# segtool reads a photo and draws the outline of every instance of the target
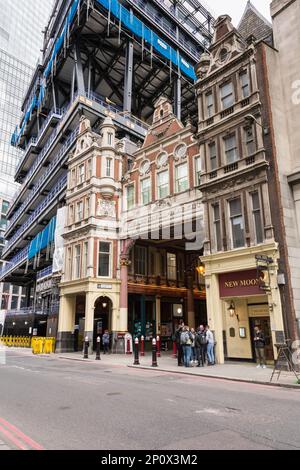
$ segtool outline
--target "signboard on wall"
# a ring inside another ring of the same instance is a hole
[[[225,298],[245,296],[253,296],[262,295],[262,292],[259,286],[259,281],[257,277],[257,270],[250,270],[248,271],[236,272],[223,274],[219,275],[219,282],[220,298]]]

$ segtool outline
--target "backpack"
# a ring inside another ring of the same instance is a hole
[[[206,335],[206,333],[198,333],[198,335],[199,341],[202,346],[207,345],[208,341]]]
[[[187,332],[183,332],[181,335],[181,343],[184,345],[191,345],[193,341],[192,342],[191,333]]]

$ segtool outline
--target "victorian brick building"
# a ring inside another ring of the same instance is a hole
[[[297,339],[296,311],[298,295],[296,261],[298,251],[295,246],[297,226],[291,221],[294,204],[286,172],[292,161],[291,155],[283,165],[283,152],[289,133],[292,141],[292,123],[280,113],[280,105],[290,108],[285,100],[280,76],[288,74],[288,65],[282,68],[285,56],[283,35],[281,29],[288,9],[297,14],[296,2],[283,2],[277,1],[273,3],[275,43],[282,45],[279,51],[274,48],[272,27],[249,2],[238,29],[233,28],[230,17],[223,15],[215,23],[215,35],[209,53],[203,54],[197,69],[198,81],[196,85],[198,100],[199,117],[198,136],[202,161],[201,188],[205,210],[205,240],[203,261],[206,267],[206,284],[208,319],[216,333],[218,356],[221,362],[224,357],[252,359],[253,355],[252,335],[255,324],[261,326],[266,334],[268,359],[272,360],[276,352],[275,344],[287,339]],[[290,184],[297,183],[297,176],[290,175]],[[286,126],[280,129],[280,122]]]
[[[199,257],[203,244],[203,208],[199,189],[200,159],[197,142],[194,138],[190,122],[185,126],[174,116],[171,103],[165,98],[161,98],[156,102],[153,122],[142,145],[137,147],[125,139],[120,141],[116,137],[115,128],[110,118],[106,119],[100,129],[100,134],[93,133],[88,119],[82,118],[75,151],[70,155],[68,163],[68,187],[66,197],[67,215],[64,233],[64,253],[65,263],[60,290],[61,294],[57,349],[61,351],[80,349],[83,336],[89,336],[91,343],[108,327],[116,340],[128,331],[135,335],[144,335],[147,342],[160,333],[165,344],[171,346],[172,336],[179,320],[183,318],[192,326],[206,321],[206,311],[204,281],[199,271]]]

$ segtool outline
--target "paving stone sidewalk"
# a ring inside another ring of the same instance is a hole
[[[180,367],[177,366],[177,360],[170,354],[162,354],[162,357],[157,357],[158,367],[154,369],[157,370],[182,374],[200,376],[235,381],[266,384],[270,384],[270,380],[273,372],[273,367],[269,366],[265,369],[257,368],[255,364],[251,363],[228,362],[222,365],[218,365],[207,367],[197,367],[194,363],[190,368]],[[140,357],[140,366],[133,366],[134,358],[132,355],[119,355],[111,354],[107,355],[101,354],[101,361],[95,361],[95,355],[89,356],[89,359],[83,359],[82,353],[64,354],[57,354],[58,358],[97,363],[107,366],[115,366],[113,365],[132,367],[153,370],[152,363],[152,356],[150,352],[144,357]],[[297,385],[296,377],[293,373],[282,371],[279,380],[277,380],[277,372],[272,382],[273,385],[291,387],[300,389],[300,385]]]
[[[120,367],[120,366],[162,371],[166,372],[213,378],[233,381],[254,383],[270,385],[270,381],[273,370],[273,366],[269,366],[265,369],[257,369],[255,364],[251,363],[227,362],[222,365],[217,365],[210,367],[201,367],[199,368],[195,366],[188,368],[177,366],[177,360],[173,357],[171,352],[166,353],[162,353],[162,357],[158,357],[158,367],[154,369],[152,366],[152,356],[151,352],[147,352],[145,357],[140,357],[140,366],[133,366],[134,360],[133,355],[129,355],[111,354],[105,355],[101,352],[101,361],[95,361],[95,354],[89,356],[89,359],[83,359],[83,353],[72,353],[60,354],[42,355],[37,357],[48,357],[59,360],[70,360],[79,361],[96,364],[100,367]],[[279,380],[277,380],[277,374],[273,379],[272,385],[298,389],[300,390],[300,385],[298,385],[294,373],[282,371]],[[31,349],[14,348],[9,350],[24,355],[32,355]],[[300,379],[300,373],[298,375]]]

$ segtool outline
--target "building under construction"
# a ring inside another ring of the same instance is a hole
[[[2,255],[7,262],[0,275],[1,279],[27,288],[27,307],[21,311],[8,312],[6,333],[11,333],[12,325],[18,324],[18,319],[22,317],[21,323],[36,328],[35,319],[43,315],[58,315],[58,290],[53,272],[53,257],[58,208],[64,206],[67,183],[67,160],[76,140],[80,118],[83,114],[96,132],[107,116],[111,117],[116,129],[118,139],[125,139],[127,152],[130,153],[131,144],[143,141],[158,98],[163,95],[172,103],[175,116],[184,122],[197,116],[194,83],[196,77],[194,68],[203,52],[209,45],[212,39],[214,18],[198,0],[57,0],[45,32],[43,63],[38,65],[23,103],[23,117],[12,138],[12,145],[22,148],[25,152],[16,172],[15,179],[21,185],[9,210],[10,223],[6,233],[7,242]]]

